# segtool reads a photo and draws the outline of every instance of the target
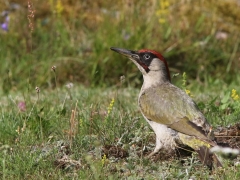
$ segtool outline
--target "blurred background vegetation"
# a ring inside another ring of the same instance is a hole
[[[103,0],[93,1],[77,0],[50,0],[46,1],[36,0],[20,0],[16,1],[10,0],[0,1],[1,23],[2,27],[0,33],[0,81],[3,92],[7,93],[11,90],[26,90],[37,86],[48,89],[54,88],[55,84],[51,67],[56,65],[57,81],[59,85],[64,85],[69,82],[83,84],[89,87],[103,86],[103,87],[116,85],[119,81],[120,76],[126,75],[127,82],[134,86],[141,84],[141,76],[136,67],[126,59],[110,51],[110,47],[114,46],[136,50],[144,48],[153,49],[161,52],[167,59],[172,73],[182,73],[186,71],[190,82],[194,80],[203,85],[210,83],[216,83],[220,81],[227,84],[240,79],[238,73],[240,66],[240,12],[240,0],[234,0],[148,0],[123,0],[119,1]]]

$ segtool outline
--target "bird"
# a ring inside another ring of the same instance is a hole
[[[175,149],[180,144],[187,145],[198,153],[199,157],[203,164],[211,168],[214,167],[222,167],[222,164],[216,155],[210,153],[209,148],[213,147],[217,145],[214,139],[212,128],[205,117],[191,97],[184,91],[171,83],[171,77],[167,62],[161,53],[154,50],[147,49],[135,50],[131,50],[115,47],[111,47],[110,49],[130,59],[139,69],[143,76],[143,83],[138,98],[138,103],[141,112],[144,118],[152,128],[156,135],[156,145],[154,151],[147,156],[150,157],[158,152],[163,148],[168,149]]]

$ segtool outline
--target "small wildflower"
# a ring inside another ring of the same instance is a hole
[[[167,14],[167,10],[158,10],[156,13],[156,15],[163,15]]]
[[[114,103],[114,99],[113,97],[108,107],[108,114],[107,112],[108,116],[111,112],[113,108]]]
[[[20,130],[21,132],[19,125],[16,130],[16,131],[18,134],[19,136],[20,134]]]
[[[239,96],[236,90],[234,89],[232,89],[231,95],[232,99],[236,101],[239,100]]]
[[[164,5],[166,8],[170,6],[170,4],[168,0],[166,0],[165,2],[164,0]]]
[[[121,78],[120,79],[120,80],[122,84],[125,80],[125,76],[123,75],[119,77]]]
[[[56,66],[55,65],[51,67],[52,71],[56,72],[54,71],[56,71]]]
[[[63,6],[61,0],[57,0],[56,8],[56,12],[59,16],[61,14],[63,10]]]
[[[27,16],[29,24],[29,29],[30,27],[31,32],[33,32],[33,28],[34,29],[32,20],[34,17],[34,15],[35,11],[33,7],[33,2],[32,4],[31,0],[28,0],[28,12],[29,12]]]
[[[107,158],[105,154],[104,154],[101,161],[103,167],[105,165]]]
[[[191,97],[193,97],[193,94],[192,96],[191,91],[186,88],[186,84],[187,80],[186,81],[187,77],[186,72],[184,72],[182,76],[182,85],[185,91],[185,93]]]
[[[22,102],[22,101],[18,103],[18,107],[21,112],[25,112],[26,110],[26,106],[25,102]]]
[[[189,96],[192,97],[194,97],[191,93],[191,91],[187,89],[185,89],[185,93]]]
[[[163,24],[167,21],[163,18],[159,18],[159,23],[161,24]]]
[[[1,27],[4,31],[8,31],[8,24],[7,23],[3,23],[2,22]]]
[[[192,94],[191,93],[191,91],[187,89],[185,89],[185,93],[188,95]]]
[[[19,134],[17,135],[19,135],[24,132],[26,127],[26,123],[24,121],[23,127],[21,129],[19,125],[15,131]]]
[[[216,39],[221,40],[226,40],[228,37],[228,33],[220,31],[218,31],[215,36]]]
[[[69,83],[65,85],[67,86],[66,87],[69,89],[70,89],[75,85],[73,83]]]
[[[40,89],[41,88],[37,87],[35,89],[37,93],[40,93]]]
[[[3,17],[5,17],[4,21],[1,25],[2,30],[7,31],[8,31],[8,27],[10,19],[9,14],[9,12],[7,11],[3,11],[2,14]]]
[[[159,16],[159,22],[160,24],[164,24],[166,21],[166,16],[169,12],[168,8],[170,5],[168,0],[161,0],[160,2],[160,6],[158,10],[156,11],[156,15]]]

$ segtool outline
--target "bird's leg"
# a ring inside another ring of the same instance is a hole
[[[172,148],[174,142],[173,132],[171,129],[167,128],[167,126],[157,123],[153,121],[151,121],[146,118],[147,121],[150,125],[154,131],[156,135],[156,146],[153,152],[148,155],[148,157],[150,157],[157,153],[160,149],[164,147],[164,148],[169,149],[167,148]]]
[[[156,137],[156,145],[154,151],[150,153],[147,157],[149,158],[158,152],[159,152],[159,151],[163,146],[162,142],[157,138],[159,137]]]

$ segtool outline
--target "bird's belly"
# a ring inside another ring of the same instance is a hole
[[[165,125],[157,123],[153,121],[151,121],[147,119],[146,119],[147,121],[150,125],[154,131],[156,135],[157,141],[160,141],[161,144],[162,142],[163,148],[167,149],[172,148],[170,149],[174,149],[175,145],[175,140],[177,137],[177,132],[169,128]]]

